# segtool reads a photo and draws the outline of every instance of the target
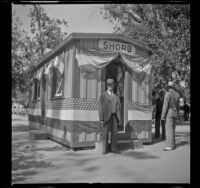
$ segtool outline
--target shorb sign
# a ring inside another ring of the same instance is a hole
[[[109,40],[99,40],[98,42],[98,46],[101,50],[102,49],[110,51],[114,51],[121,52],[125,53],[129,55],[134,55],[135,53],[135,47],[132,45],[124,43],[111,41]]]

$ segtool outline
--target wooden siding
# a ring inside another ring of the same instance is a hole
[[[152,141],[152,120],[131,120],[130,122],[129,120],[128,126],[129,131],[131,131],[131,138],[134,139],[138,139],[143,141],[143,143],[153,142]]]
[[[132,101],[137,101],[137,96],[138,98],[137,91],[137,82],[136,81],[132,79]]]
[[[67,50],[66,56],[65,60],[66,58],[65,74],[66,74],[65,81],[65,86],[64,84],[65,90],[64,88],[65,92],[65,96],[63,97],[67,98],[71,98],[72,96],[73,80],[73,72],[72,72],[73,70],[74,50],[73,48],[70,48],[68,52]]]
[[[145,104],[149,104],[150,99],[149,98],[149,85],[147,84],[145,84],[145,97],[146,95],[145,100]]]
[[[87,98],[87,79],[85,78],[81,75],[80,76],[80,98]]]
[[[132,78],[129,72],[128,73],[128,92],[127,90],[128,94],[128,100],[131,101],[132,99],[132,89],[133,87],[132,82]]]

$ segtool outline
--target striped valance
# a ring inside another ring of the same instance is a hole
[[[95,79],[96,75],[98,69],[104,68],[106,66],[112,61],[118,58],[122,61],[121,62],[133,72],[136,74],[132,74],[134,79],[142,83],[145,79],[149,79],[149,76],[151,72],[151,64],[149,63],[150,57],[145,57],[136,55],[134,56],[127,55],[122,53],[111,51],[106,51],[94,49],[84,48],[77,48],[76,51],[76,57],[78,61],[78,64],[82,73],[84,77],[88,78],[89,77],[90,79],[93,78]],[[94,77],[90,76],[94,74]]]

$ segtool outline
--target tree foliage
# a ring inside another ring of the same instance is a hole
[[[54,48],[66,37],[67,33],[66,31],[68,26],[66,21],[49,17],[46,13],[44,8],[39,5],[33,5],[33,8],[30,9],[28,17],[30,17],[30,35],[22,29],[22,23],[19,18],[13,10],[12,17],[12,91],[13,97],[20,97],[22,96],[27,97],[30,90],[30,84],[32,75],[30,71],[32,66],[33,66],[45,55]]]
[[[44,56],[48,51],[53,49],[57,45],[66,37],[67,33],[62,31],[62,27],[66,31],[67,26],[67,22],[65,20],[61,20],[48,17],[44,9],[39,5],[34,5],[33,9],[30,9],[30,12],[28,16],[32,19],[30,24],[31,28],[31,32],[34,36],[32,39],[32,44],[37,55],[36,58],[37,60]]]
[[[15,97],[16,93],[16,90],[21,90],[22,92],[26,90],[26,83],[25,78],[26,64],[25,55],[26,55],[24,50],[25,48],[25,41],[26,32],[21,29],[22,25],[22,22],[18,19],[20,18],[15,16],[15,12],[13,12],[12,17],[12,92]]]
[[[154,50],[154,54],[152,58],[152,62],[154,71],[154,85],[161,89],[165,83],[171,80],[175,81],[177,84],[181,81],[185,81],[188,89],[190,85],[190,16],[190,5],[170,4],[169,5],[165,4],[160,5],[154,4],[111,4],[113,5],[106,4],[103,8],[102,13],[105,19],[108,19],[115,24],[115,32],[120,33],[124,35],[132,38],[150,47]]]

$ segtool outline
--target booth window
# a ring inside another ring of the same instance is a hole
[[[53,73],[53,80],[52,93],[52,97],[59,97],[63,96],[63,89],[64,83],[63,85],[64,79],[63,79],[64,77],[62,73],[62,76],[57,68],[54,68]]]
[[[34,87],[34,100],[36,100],[40,98],[40,80],[36,79],[35,78]]]

